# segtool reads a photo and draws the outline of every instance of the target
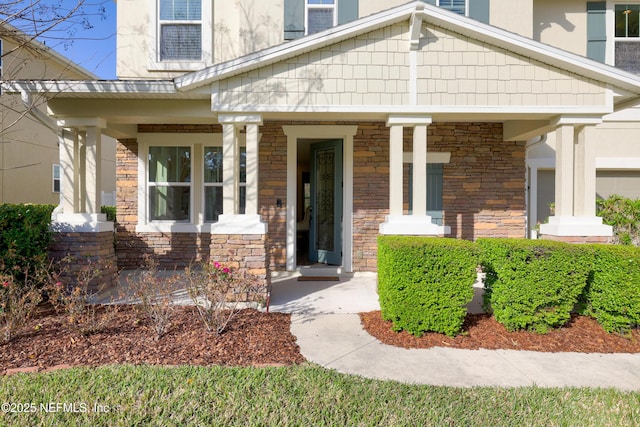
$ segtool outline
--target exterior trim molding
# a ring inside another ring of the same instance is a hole
[[[56,232],[88,233],[111,232],[115,231],[113,222],[107,221],[105,214],[68,213],[60,213],[56,214],[50,227],[51,231]]]
[[[567,237],[571,236],[586,237],[609,237],[613,236],[612,226],[602,224],[602,217],[555,216],[551,216],[548,223],[540,225],[540,235],[546,235]]]

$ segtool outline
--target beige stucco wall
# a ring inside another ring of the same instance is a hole
[[[533,38],[533,6],[534,0],[491,0],[490,7],[490,24],[529,38]]]
[[[386,27],[331,46],[225,80],[220,82],[213,102],[225,110],[244,107],[266,105],[309,106],[328,105],[408,105],[410,64],[408,44],[408,22]],[[476,41],[428,24],[426,32],[428,38],[421,43],[421,49],[417,54],[417,103],[423,105],[495,105],[518,106],[603,105],[606,99],[606,91],[603,85],[536,61],[510,53],[503,49]]]
[[[533,0],[534,5],[533,16],[533,39],[584,56],[586,55],[587,39],[586,40],[587,33],[586,0]]]
[[[27,113],[19,95],[3,93],[0,98],[0,203],[37,203],[58,204],[59,194],[53,192],[53,165],[59,163],[58,138],[56,134],[35,120]],[[87,75],[69,66],[47,57],[37,57],[34,50],[20,49],[3,57],[3,78],[8,80],[17,79],[85,79]],[[115,192],[115,142],[112,138],[103,137],[102,191]],[[16,47],[16,43],[8,39],[3,41],[4,52],[10,52]],[[43,113],[45,113],[44,97],[34,96],[34,102]]]

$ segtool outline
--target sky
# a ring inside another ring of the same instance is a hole
[[[71,43],[55,43],[50,40],[46,40],[46,45],[54,49],[59,53],[93,73],[100,79],[116,79],[116,3],[112,0],[103,1],[97,0],[85,0],[85,9],[89,17],[89,21],[93,28],[88,29],[78,28],[76,32],[71,38]],[[72,6],[77,3],[77,0],[62,0],[62,4]],[[99,6],[104,6],[105,10],[102,17],[96,15]]]

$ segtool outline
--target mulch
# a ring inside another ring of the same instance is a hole
[[[416,337],[404,331],[398,333],[391,330],[392,322],[383,321],[380,310],[360,314],[361,321],[366,331],[382,342],[390,345],[408,348],[444,347],[466,349],[504,349],[546,352],[612,353],[640,353],[640,331],[635,328],[628,337],[608,333],[593,319],[589,317],[574,315],[568,323],[563,327],[543,335],[525,331],[510,332],[490,315],[484,314],[470,314],[466,316],[463,328],[463,334],[451,338],[439,333],[426,333],[420,337]]]
[[[226,331],[219,335],[207,331],[194,307],[176,307],[168,333],[158,339],[149,321],[144,319],[132,306],[121,306],[104,331],[84,336],[65,325],[65,318],[50,310],[44,310],[29,323],[15,340],[0,346],[0,372],[15,368],[36,367],[41,370],[60,365],[79,366],[94,366],[116,364],[260,366],[271,366],[300,364],[305,360],[301,355],[294,336],[290,333],[290,314],[264,313],[251,309],[242,310],[232,321]]]
[[[194,307],[175,307],[169,331],[158,339],[150,323],[134,306],[120,306],[108,326],[101,331],[85,337],[67,326],[65,317],[57,314],[50,308],[42,308],[11,343],[0,345],[0,373],[43,371],[58,367],[89,366],[124,364],[227,366],[284,366],[300,364],[305,361],[290,330],[290,315],[282,313],[266,313],[251,309],[242,310],[232,321],[226,331],[219,335],[207,331]],[[552,352],[615,353],[640,353],[640,331],[634,329],[629,338],[607,333],[592,318],[576,316],[564,327],[544,335],[524,331],[510,332],[489,315],[467,315],[462,335],[452,338],[436,333],[427,333],[418,338],[405,332],[396,333],[391,330],[391,323],[383,320],[379,311],[360,314],[362,323],[367,332],[386,344],[407,348],[446,347],[468,349],[507,349]]]

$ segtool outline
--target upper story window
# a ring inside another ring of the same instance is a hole
[[[158,22],[159,28],[159,45],[158,49],[160,61],[202,61],[202,7],[201,0],[159,0],[159,18]]]
[[[640,75],[640,3],[619,3],[615,5],[614,13],[615,17],[615,60],[615,67]]]
[[[305,27],[308,35],[323,31],[336,25],[337,23],[336,2],[339,0],[306,0],[306,12],[305,17],[306,23]]]
[[[468,15],[467,6],[467,0],[438,0],[438,5],[440,7],[462,15]]]

